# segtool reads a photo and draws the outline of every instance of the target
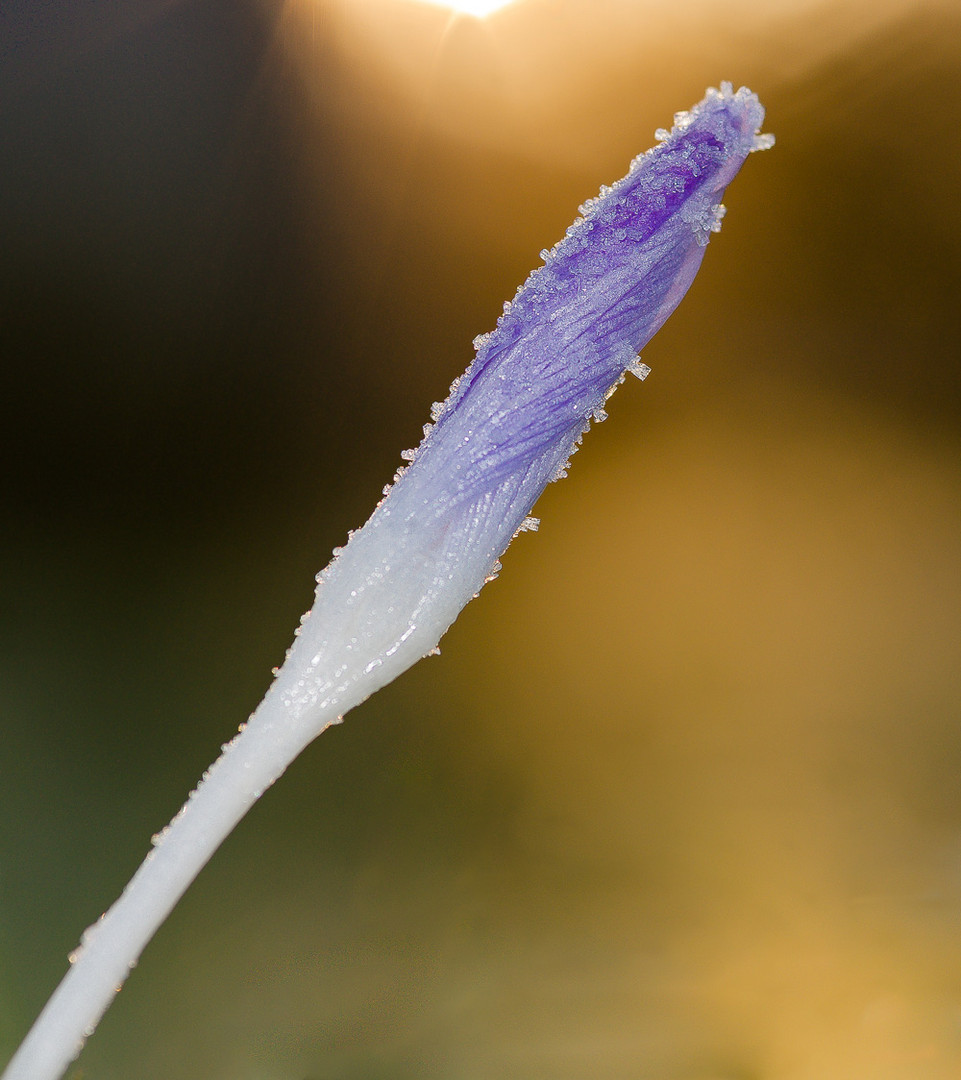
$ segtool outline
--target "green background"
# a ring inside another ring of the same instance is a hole
[[[759,93],[778,147],[749,160],[727,195],[728,216],[684,305],[644,354],[654,374],[621,389],[564,481],[540,501],[541,532],[515,542],[500,579],[466,610],[432,658],[322,735],[237,829],[159,933],[75,1068],[85,1080],[948,1080],[961,1070],[961,488],[959,18],[955,4],[524,0],[481,23],[402,0],[153,1],[6,4],[0,16],[0,352],[3,380],[0,600],[0,1060],[8,1056],[59,979],[82,930],[109,905],[209,762],[262,696],[331,549],[364,520],[481,333],[586,200],[721,78]]]

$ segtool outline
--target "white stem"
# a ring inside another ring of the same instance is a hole
[[[432,650],[462,607],[482,585],[509,538],[500,535],[523,510],[510,513],[495,499],[484,498],[486,510],[470,509],[470,543],[448,517],[434,510],[416,482],[398,486],[319,578],[314,607],[304,620],[272,687],[241,733],[227,746],[170,825],[154,839],[154,847],[115,904],[86,932],[65,976],[4,1073],[1,1080],[56,1080],[77,1055],[157,928],[235,825],[308,743],[342,715]],[[483,525],[496,522],[495,538],[485,537]],[[408,513],[412,500],[422,514]]]
[[[115,904],[86,932],[67,973],[2,1076],[2,1080],[56,1080],[79,1053],[147,943],[218,846],[261,795],[314,738],[349,710],[432,650],[464,604],[478,591],[510,536],[514,519],[527,509],[508,511],[497,499],[483,498],[484,510],[468,506],[469,538],[430,502],[411,471],[409,484],[399,485],[319,577],[314,607],[304,620],[271,689],[246,726],[226,748],[167,829],[154,838],[154,847]],[[486,536],[485,526],[496,523],[493,537]]]
[[[2,1076],[4,1080],[57,1080],[76,1057],[150,939],[216,849],[260,796],[282,773],[299,752],[304,741],[285,738],[271,714],[283,708],[278,695],[270,694],[246,727],[226,748],[166,830],[154,838],[154,846],[118,900],[84,935],[82,944],[71,957],[71,966]],[[332,712],[320,730],[338,719]]]
[[[1,1080],[56,1080],[77,1055],[157,928],[233,827],[310,741],[349,710],[432,650],[462,607],[481,586],[508,539],[477,539],[479,523],[494,521],[511,530],[512,515],[491,501],[487,513],[470,512],[471,541],[433,508],[411,472],[412,483],[398,486],[320,576],[313,609],[304,620],[272,687],[241,733],[229,744],[166,830],[155,838],[154,847],[115,904],[85,934],[70,968],[4,1073]],[[411,501],[421,512],[412,522]]]

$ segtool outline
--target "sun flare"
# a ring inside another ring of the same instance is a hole
[[[485,18],[515,2],[515,0],[422,0],[424,2],[448,9],[455,13],[468,15],[477,18]]]

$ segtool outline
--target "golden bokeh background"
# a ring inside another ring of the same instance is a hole
[[[961,17],[954,2],[518,0],[483,21],[411,0],[153,0],[132,6],[61,3],[7,6],[0,18],[0,342],[6,382],[0,580],[0,1057],[6,1059],[57,981],[82,929],[112,901],[205,766],[260,698],[330,549],[361,523],[482,332],[587,197],[618,177],[659,128],[724,78],[751,86],[766,105],[777,148],[749,160],[727,195],[728,217],[687,300],[644,355],[654,374],[621,389],[564,481],[541,499],[542,531],[513,545],[499,580],[462,614],[436,659],[423,663],[319,739],[231,837],[151,944],[72,1075],[120,1080],[944,1080],[961,1075],[961,335],[957,316],[961,268]]]

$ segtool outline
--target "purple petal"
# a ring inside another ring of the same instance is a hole
[[[558,471],[589,419],[682,298],[696,274],[711,232],[719,229],[723,191],[757,141],[763,110],[754,94],[723,85],[687,114],[678,114],[673,132],[657,147],[636,159],[626,177],[581,208],[583,214],[519,290],[492,334],[478,340],[477,356],[452,393],[420,452],[424,457],[445,456],[458,446],[456,501],[473,498],[545,457],[551,462],[545,482]]]

